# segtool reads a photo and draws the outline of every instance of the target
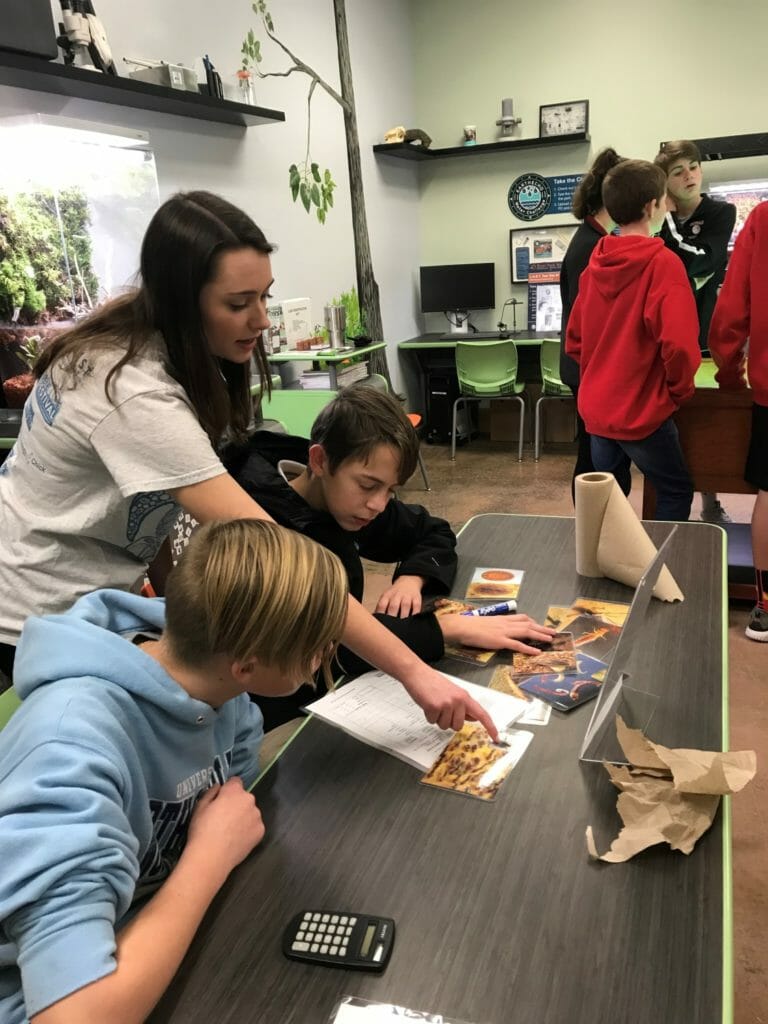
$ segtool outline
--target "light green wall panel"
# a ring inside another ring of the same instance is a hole
[[[435,148],[461,144],[463,124],[476,124],[478,144],[497,140],[502,97],[512,96],[516,115],[524,119],[515,137],[537,137],[539,104],[589,98],[591,145],[566,146],[446,160],[420,169],[422,263],[493,259],[497,265],[497,305],[511,293],[508,246],[509,228],[523,226],[508,210],[505,191],[517,175],[531,170],[546,175],[581,172],[600,148],[611,144],[623,155],[653,159],[661,139],[739,134],[765,131],[765,101],[768,94],[765,47],[768,36],[768,4],[754,0],[648,3],[549,0],[538,4],[489,0],[412,0],[416,125],[431,134]],[[704,164],[705,182],[768,177],[768,157]],[[495,317],[489,313],[474,317],[479,326],[490,326]],[[555,216],[534,223],[543,225],[570,218]]]

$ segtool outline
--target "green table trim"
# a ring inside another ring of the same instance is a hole
[[[443,341],[430,339],[426,341],[409,340],[398,343],[398,350],[420,350],[435,349],[454,350],[458,341],[462,340],[453,341],[447,340]],[[540,347],[544,340],[551,340],[560,341],[559,337],[529,339],[531,338],[519,338],[511,337],[508,339],[487,339],[490,340],[509,340],[514,341],[516,347]]]
[[[723,825],[723,890],[722,894],[723,912],[723,937],[722,1016],[723,1024],[733,1024],[734,1000],[733,919],[733,885],[731,797],[725,796],[722,801]],[[723,527],[716,527],[721,533],[723,596],[722,607],[722,696],[721,715],[722,725],[721,746],[724,751],[729,749],[729,668],[728,645],[728,580],[727,535]]]

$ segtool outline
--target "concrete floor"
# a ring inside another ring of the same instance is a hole
[[[761,771],[768,748],[768,703],[765,696],[768,683],[768,646],[747,640],[743,632],[750,608],[746,604],[733,604],[730,609],[729,652],[730,670],[730,748],[757,751],[758,775],[744,791],[732,799],[733,843],[735,1024],[768,1024],[768,863],[765,830],[768,784]],[[574,455],[548,450],[536,464],[529,450],[523,463],[518,463],[509,445],[480,440],[458,450],[456,461],[451,463],[447,446],[421,446],[433,490],[425,493],[419,471],[399,493],[403,500],[424,504],[435,514],[443,517],[457,530],[472,515],[488,512],[573,515],[569,489]],[[373,607],[388,578],[388,568],[368,564],[365,605]],[[731,495],[721,499],[734,521],[750,521],[752,497]],[[637,478],[630,498],[637,512],[640,508],[641,478]],[[691,518],[698,517],[699,507],[697,499]]]

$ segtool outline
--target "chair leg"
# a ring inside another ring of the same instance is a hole
[[[544,395],[537,400],[535,408],[535,426],[534,449],[534,461],[539,461],[540,454],[541,434],[541,405],[544,400]]]
[[[431,489],[428,476],[425,464],[420,449],[418,455],[418,462],[419,466],[423,479],[425,490],[430,491]]]
[[[463,397],[461,396],[456,399],[453,405],[451,439],[451,460],[455,462],[457,422],[457,410],[460,403],[463,403]]]
[[[524,427],[525,425],[525,404],[521,396],[516,396],[520,404],[520,422],[519,437],[518,458],[518,462],[523,462],[523,457]]]

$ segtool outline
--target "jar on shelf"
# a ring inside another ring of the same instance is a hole
[[[255,101],[255,96],[253,78],[253,73],[249,70],[245,69],[241,69],[236,72],[238,86],[239,102],[249,105],[254,105]]]

